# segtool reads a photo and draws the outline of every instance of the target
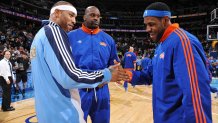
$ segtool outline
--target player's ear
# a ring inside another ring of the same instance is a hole
[[[170,19],[166,16],[161,19],[162,20],[162,24],[165,26],[168,24],[169,20]]]

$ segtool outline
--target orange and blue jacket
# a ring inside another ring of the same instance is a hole
[[[75,63],[75,65],[79,68],[87,71],[91,71],[100,70],[109,67],[109,66],[114,64],[114,59],[118,62],[120,62],[119,58],[118,58],[116,46],[115,42],[112,37],[103,31],[98,28],[93,30],[89,29],[83,25],[82,26],[82,27],[78,29],[72,31],[68,33],[70,44],[72,48],[72,55],[74,59]]]
[[[133,71],[132,84],[136,85],[143,80],[151,80],[153,85],[153,98],[153,111],[154,123],[211,123],[212,121],[211,103],[210,86],[209,88],[210,78],[208,73],[206,61],[206,57],[202,46],[198,39],[193,35],[186,31],[180,28],[178,24],[173,24],[167,28],[164,33],[157,48],[156,48],[154,56],[152,60],[152,65],[146,68],[141,71]],[[143,81],[146,82],[151,82],[149,81]]]

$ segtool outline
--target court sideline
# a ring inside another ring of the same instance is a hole
[[[122,86],[116,83],[110,83],[109,85],[111,97],[111,123],[152,123],[153,121],[151,95],[152,95],[151,90],[152,86],[145,86],[143,85],[134,87],[129,87],[127,92],[125,92]],[[33,123],[37,122],[37,120],[35,116],[34,103],[34,99],[32,98],[21,101],[16,102],[12,104],[16,109],[15,111],[9,112],[0,112],[0,123]],[[213,122],[216,123],[218,122],[218,99],[214,100],[214,98],[211,99],[213,99],[212,103],[213,115],[212,113],[213,118]],[[91,123],[89,119],[88,123]],[[211,96],[214,97],[214,95]]]

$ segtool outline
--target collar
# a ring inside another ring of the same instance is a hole
[[[176,29],[179,28],[179,24],[177,23],[173,23],[175,24],[172,24],[168,27],[167,28],[164,33],[160,40],[160,42],[161,42],[165,41],[168,36]]]
[[[50,21],[48,20],[42,20],[41,23],[42,26],[47,25],[48,25]]]
[[[9,62],[9,60],[5,58],[3,59],[8,62]]]
[[[100,32],[100,31],[99,27],[95,29],[91,29],[87,28],[83,23],[81,29],[85,32],[89,34],[96,34]]]
[[[49,25],[56,26],[60,26],[58,24],[50,20],[42,20],[41,24],[42,22],[42,26]]]

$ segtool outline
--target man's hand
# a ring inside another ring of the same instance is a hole
[[[129,76],[125,71],[120,65],[121,64],[117,64],[110,66],[109,69],[110,70],[112,74],[112,78],[111,81],[114,82],[125,81],[129,81],[130,77],[129,79]]]

